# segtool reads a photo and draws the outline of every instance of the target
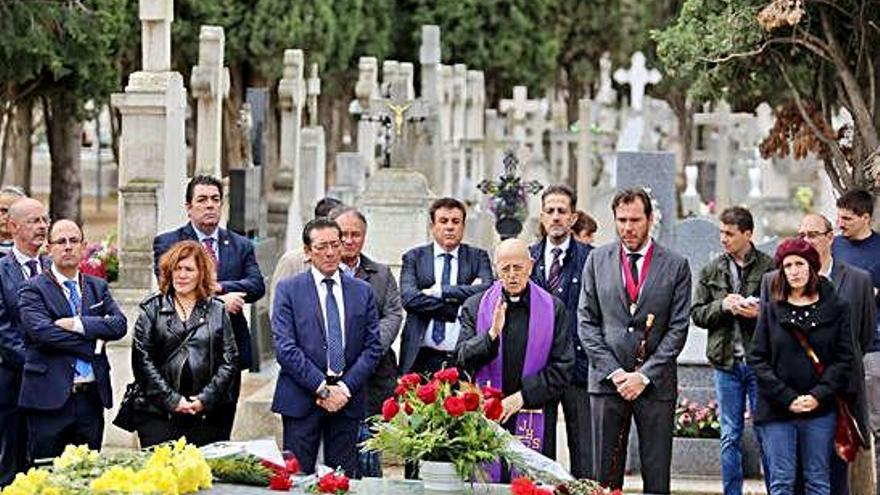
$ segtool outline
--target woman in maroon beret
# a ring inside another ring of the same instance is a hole
[[[794,494],[795,480],[800,468],[806,495],[830,494],[830,466],[836,423],[836,396],[851,393],[847,379],[853,359],[853,351],[848,308],[837,296],[831,282],[819,275],[820,263],[819,253],[803,239],[787,239],[780,244],[775,255],[777,270],[770,285],[771,301],[762,305],[748,358],[758,380],[758,400],[754,421],[760,430],[764,451],[770,471],[769,476],[770,495]]]

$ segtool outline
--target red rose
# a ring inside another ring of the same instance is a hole
[[[523,477],[519,477],[512,480],[510,487],[510,491],[512,495],[533,495],[537,489],[537,488],[533,482],[527,478]]]
[[[394,391],[394,395],[398,397],[406,393],[408,390],[406,386],[402,384],[398,384],[395,388]]]
[[[486,399],[495,398],[499,399],[499,400],[503,398],[502,392],[501,390],[487,385],[482,388],[483,397]]]
[[[344,475],[339,475],[336,480],[337,484],[336,487],[338,491],[343,492],[347,492],[349,489],[349,478]]]
[[[335,474],[331,472],[323,476],[319,479],[317,487],[320,493],[333,493],[337,490],[338,486],[337,481]]]
[[[436,401],[439,388],[439,385],[437,381],[432,381],[428,383],[419,387],[417,391],[417,395],[420,400],[426,404],[431,404]]]
[[[421,376],[416,373],[409,373],[404,375],[400,378],[399,383],[407,389],[411,389],[421,384]]]
[[[395,398],[389,398],[384,401],[382,408],[382,412],[383,418],[386,422],[391,420],[399,413],[400,409],[399,404]]]
[[[484,409],[485,415],[488,419],[493,420],[498,420],[501,416],[503,412],[503,409],[501,401],[499,398],[494,397],[487,400],[484,405]]]
[[[480,401],[480,397],[478,393],[472,392],[465,392],[462,396],[464,403],[466,411],[475,411],[479,409]]]
[[[300,472],[300,465],[295,457],[290,457],[286,462],[286,471],[290,474],[296,474]]]
[[[405,402],[404,406],[404,410],[407,415],[411,415],[413,412],[414,411],[410,403],[409,402]]]
[[[447,398],[444,402],[444,409],[453,417],[458,417],[464,414],[465,410],[465,403],[463,399],[459,397],[452,396]]]
[[[434,378],[443,382],[450,383],[454,383],[458,382],[459,378],[459,371],[454,367],[450,368],[445,368],[438,371],[434,374]]]
[[[277,473],[270,478],[269,485],[269,489],[277,491],[288,491],[292,488],[292,483],[288,474],[286,473]]]

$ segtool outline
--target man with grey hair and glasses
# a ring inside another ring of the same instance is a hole
[[[16,186],[5,186],[0,189],[0,256],[7,254],[11,251],[14,244],[12,233],[8,225],[8,215],[11,205],[18,200],[27,196],[23,190]]]

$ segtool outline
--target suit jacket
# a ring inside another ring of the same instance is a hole
[[[218,233],[219,243],[219,263],[217,279],[222,288],[222,294],[233,292],[243,292],[247,303],[257,302],[265,293],[265,287],[263,277],[256,259],[251,241],[236,233],[220,228]],[[154,260],[154,270],[158,277],[159,258],[176,243],[186,240],[198,241],[198,237],[192,225],[188,223],[178,229],[161,234],[156,237],[153,244]],[[230,314],[242,369],[249,369],[253,363],[250,335],[245,315],[241,312],[236,314]]]
[[[355,277],[368,283],[372,288],[377,307],[379,319],[379,332],[383,353],[369,382],[367,401],[367,416],[381,413],[381,405],[385,398],[391,395],[396,384],[397,373],[397,360],[395,352],[391,347],[400,332],[403,315],[400,293],[395,279],[388,266],[374,261],[366,256],[361,255],[359,266],[355,273]]]
[[[44,273],[24,283],[19,291],[19,309],[23,328],[26,334],[26,353],[19,403],[20,407],[44,410],[60,409],[69,397],[73,385],[75,363],[77,358],[91,362],[100,399],[105,408],[112,407],[112,397],[110,377],[110,366],[103,347],[96,354],[96,341],[112,341],[121,339],[127,332],[127,320],[113,299],[106,281],[82,274],[82,304],[81,317],[83,334],[62,329],[53,323],[58,319],[73,316],[63,289],[49,272]]]
[[[586,260],[593,247],[576,241],[572,236],[563,261],[561,279],[558,289],[553,295],[562,300],[567,311],[568,331],[574,345],[575,364],[572,376],[572,382],[579,385],[586,385],[588,381],[588,356],[578,337],[578,330],[576,310],[581,290],[581,278]],[[531,276],[532,280],[544,289],[548,289],[544,253],[547,240],[545,238],[530,247],[531,256],[535,263]]]
[[[451,322],[457,319],[460,306],[471,296],[487,289],[493,281],[493,273],[488,254],[485,250],[465,244],[459,246],[457,285],[442,286],[442,298],[422,294],[422,290],[433,286],[436,282],[434,272],[434,243],[412,248],[403,255],[400,277],[401,295],[407,315],[403,331],[401,346],[400,371],[405,374],[411,370],[424,339],[425,333],[431,321],[435,319]],[[471,285],[476,279],[480,279],[480,284]]]
[[[831,274],[831,280],[840,299],[850,306],[850,326],[852,333],[852,346],[854,357],[852,364],[852,380],[848,380],[850,387],[847,393],[852,399],[852,411],[862,432],[869,431],[868,411],[863,356],[873,341],[875,331],[876,307],[874,303],[873,286],[870,273],[840,260],[834,258]],[[761,288],[761,299],[762,307],[766,307],[771,302],[770,289],[774,275],[779,271],[775,270],[764,275]]]
[[[639,371],[651,380],[642,397],[658,400],[673,400],[677,393],[677,377],[676,360],[686,341],[690,317],[691,277],[689,266],[685,258],[656,243],[651,264],[634,313],[630,313],[628,297],[626,293],[621,270],[621,243],[615,242],[596,248],[587,259],[582,278],[582,289],[578,308],[579,334],[590,360],[588,391],[597,394],[617,394],[616,388],[608,377],[615,370],[621,368],[627,371],[634,371],[636,366],[636,350],[646,331],[646,322],[649,314],[654,314],[654,324],[647,343],[646,359]]]
[[[25,279],[20,266],[14,255],[10,253],[0,258],[0,406],[13,406],[17,404],[20,388],[22,368],[25,360],[25,338],[18,307],[18,292]],[[45,269],[49,263],[48,258],[42,256],[40,260]]]
[[[325,325],[318,294],[311,271],[307,271],[279,282],[274,299],[272,327],[276,356],[281,368],[277,381],[272,411],[295,418],[300,418],[318,412],[319,408],[315,403],[317,390],[325,379],[327,367],[327,349]],[[379,319],[372,289],[368,283],[343,275],[341,284],[345,316],[345,369],[341,378],[351,393],[350,401],[339,413],[356,418],[364,417],[365,387],[382,353],[378,327]]]

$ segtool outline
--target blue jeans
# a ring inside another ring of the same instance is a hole
[[[381,458],[379,452],[367,452],[361,445],[361,443],[373,437],[369,427],[369,422],[365,420],[361,424],[359,428],[357,441],[358,445],[358,472],[356,476],[359,478],[366,477],[373,477],[382,478],[382,471]]]
[[[799,456],[804,482],[804,494],[809,495],[830,495],[830,467],[836,423],[836,414],[832,412],[816,418],[766,422],[760,425],[764,446],[770,468],[770,495],[794,495],[796,475]]]
[[[750,411],[754,414],[757,394],[757,381],[752,369],[746,364],[742,362],[736,362],[732,370],[715,369],[715,387],[717,400],[719,408],[721,431],[721,461],[724,495],[741,495],[743,490],[743,468],[742,439],[745,422],[744,417],[747,400]],[[766,476],[768,469],[765,457],[762,453],[762,462]],[[760,434],[756,429],[756,435],[760,443]]]

